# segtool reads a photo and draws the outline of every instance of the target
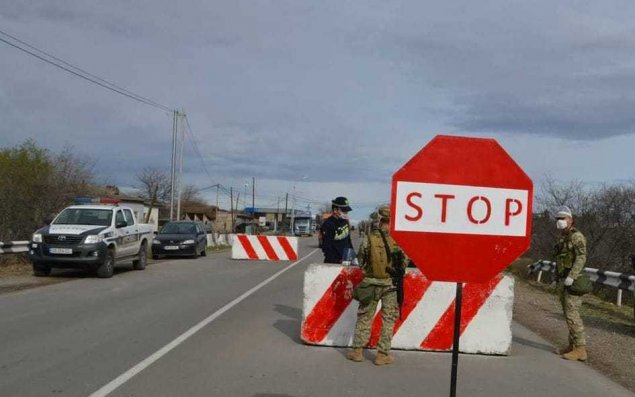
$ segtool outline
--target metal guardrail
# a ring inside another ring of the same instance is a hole
[[[622,292],[625,290],[635,292],[635,275],[626,274],[609,271],[605,271],[592,268],[584,268],[584,270],[589,276],[592,281],[598,284],[604,285],[616,288],[618,289],[617,300],[616,304],[621,307],[622,299]],[[547,260],[538,260],[538,261],[528,266],[529,273],[533,273],[538,272],[537,281],[541,282],[542,272],[546,272],[553,273],[555,270],[555,262]]]
[[[29,241],[16,241],[12,242],[0,242],[0,255],[27,252],[29,251]]]

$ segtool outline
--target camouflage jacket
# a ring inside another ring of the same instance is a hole
[[[576,279],[583,270],[587,256],[587,246],[586,239],[582,233],[575,228],[571,228],[568,232],[563,233],[555,247],[556,276],[559,280],[568,277]]]

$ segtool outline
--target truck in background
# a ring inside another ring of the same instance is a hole
[[[296,236],[313,236],[313,220],[311,216],[296,216],[294,219],[294,229],[293,234]]]

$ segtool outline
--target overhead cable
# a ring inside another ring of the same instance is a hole
[[[166,106],[128,90],[86,71],[29,44],[1,30],[0,34],[14,41],[12,42],[4,38],[0,37],[0,41],[45,62],[83,79],[124,96],[153,107],[169,112],[174,112],[174,110]]]
[[[213,179],[206,165],[202,155],[198,147],[199,146],[190,125],[189,120],[185,114],[184,113],[184,117],[186,122],[187,129],[186,131],[188,132],[191,139],[191,143],[194,153],[196,154],[200,161],[202,165],[204,170],[212,182],[214,180]]]

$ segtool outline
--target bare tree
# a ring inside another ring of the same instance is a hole
[[[620,271],[629,271],[630,267],[628,259],[630,254],[635,251],[635,190],[633,186],[618,185],[614,186],[604,186],[595,192],[592,202],[592,209],[586,217],[586,227],[590,230],[589,237],[592,241],[589,245],[589,256],[594,263],[601,263],[607,265],[611,270]]]
[[[79,196],[86,195],[91,195],[95,191],[94,182],[94,171],[95,162],[93,159],[77,154],[72,146],[66,146],[61,152],[53,157],[54,166],[52,176],[50,183],[56,193],[49,196],[54,208],[62,208]]]
[[[181,194],[181,206],[184,208],[205,206],[209,206],[202,197],[200,193],[200,189],[193,185],[189,184],[184,187],[184,188]]]
[[[584,183],[578,180],[575,180],[567,182],[559,181],[548,175],[540,187],[539,192],[536,198],[536,204],[540,211],[545,210],[554,211],[559,207],[565,205],[569,207],[576,213],[580,213],[584,211],[589,204],[589,199],[591,194]]]
[[[170,179],[165,171],[151,167],[145,167],[136,176],[141,185],[140,187],[143,197],[150,200],[149,210],[144,223],[149,223],[150,216],[154,207],[158,202],[162,202],[168,199],[171,193],[171,188]]]
[[[633,183],[627,184],[603,185],[591,189],[581,182],[560,182],[549,177],[541,186],[535,200],[540,211],[534,214],[533,219],[531,256],[548,259],[552,256],[558,232],[555,226],[554,214],[559,206],[566,205],[573,210],[575,226],[581,230],[587,239],[587,266],[608,270],[627,272],[631,270],[628,259],[630,254],[635,251],[635,187]]]
[[[554,254],[554,244],[558,236],[558,232],[555,227],[555,221],[554,217],[559,207],[565,205],[571,208],[576,216],[576,221],[579,225],[579,217],[581,209],[589,207],[589,196],[586,192],[586,187],[582,182],[578,181],[565,182],[559,181],[547,175],[537,192],[535,201],[537,213],[533,213],[532,240],[530,254],[548,259]],[[585,235],[588,233],[584,230]]]

